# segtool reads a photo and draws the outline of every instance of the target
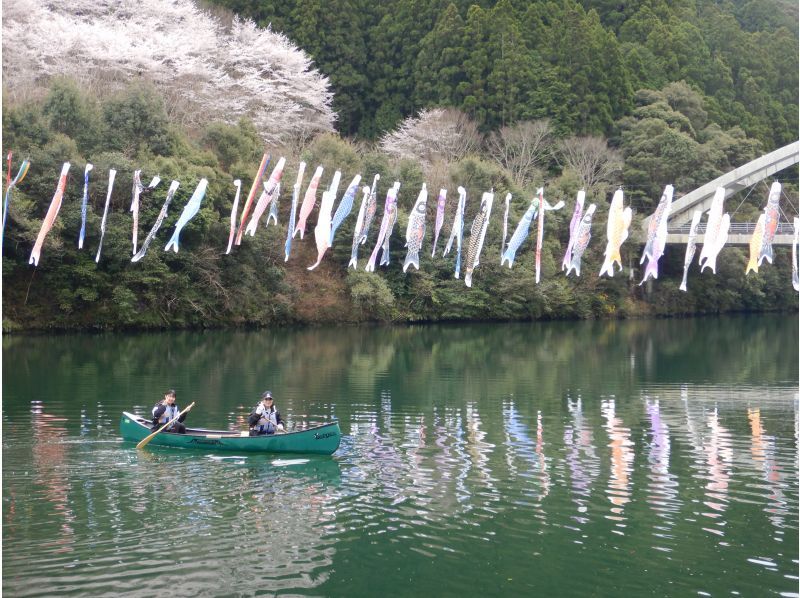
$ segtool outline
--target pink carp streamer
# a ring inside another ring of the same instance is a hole
[[[29,264],[38,265],[43,244],[46,237],[52,227],[60,209],[66,185],[67,174],[70,168],[70,162],[65,162],[62,167],[60,176],[56,190],[43,222],[39,233],[29,259]]]
[[[585,190],[581,189],[577,195],[575,206],[569,227],[569,239],[566,251],[562,263],[562,271],[565,271],[569,269],[572,258],[572,248],[575,242],[575,235],[582,218],[583,209],[585,198]]]
[[[384,241],[387,237],[387,233],[393,224],[396,213],[396,208],[397,194],[400,186],[400,182],[396,181],[387,193],[384,211],[375,247],[365,268],[365,271],[374,272],[378,253],[384,246]]]
[[[236,228],[236,219],[241,189],[241,179],[237,179],[232,182],[236,188],[235,195],[231,211],[229,236],[227,248],[225,253],[226,255],[230,254],[234,240]]]
[[[778,182],[773,182],[770,189],[767,205],[764,209],[765,218],[764,233],[762,240],[762,244],[758,259],[759,267],[765,258],[771,265],[773,261],[773,251],[772,244],[777,228],[779,216],[779,202],[781,194],[781,184]]]
[[[241,219],[235,239],[235,245],[240,246],[245,228],[245,223],[249,214],[257,190],[260,186],[261,181],[271,158],[269,153],[265,153],[263,156],[246,201],[242,211]]]
[[[318,221],[314,231],[315,238],[318,255],[317,261],[306,269],[314,270],[320,263],[325,253],[330,246],[330,237],[332,222],[332,212],[341,176],[341,172],[336,170],[333,179],[328,190],[323,192]]]
[[[259,221],[266,209],[273,200],[276,194],[275,192],[282,176],[286,161],[284,157],[281,157],[274,169],[269,179],[264,183],[262,193],[255,207],[251,218],[244,233],[254,236]]]
[[[446,203],[447,189],[442,188],[439,192],[437,203],[437,210],[435,220],[434,237],[431,257],[434,257],[439,236],[444,220]]]
[[[319,166],[312,177],[303,199],[300,210],[298,222],[292,236],[295,236],[299,233],[302,240],[304,238],[306,223],[308,217],[315,207],[316,199],[316,192],[322,175],[324,170],[322,166]]]

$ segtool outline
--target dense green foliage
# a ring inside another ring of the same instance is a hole
[[[465,109],[487,129],[525,119],[549,117],[561,133],[615,135],[615,121],[633,109],[637,89],[658,90],[681,79],[700,93],[710,120],[724,129],[738,126],[768,150],[792,142],[797,131],[798,75],[797,7],[794,3],[747,0],[716,2],[708,0],[640,0],[629,2],[561,0],[545,1],[390,0],[382,3],[359,0],[211,0],[265,26],[271,23],[312,55],[319,68],[331,78],[341,134],[374,137],[420,109],[434,104]]]
[[[526,208],[525,195],[502,168],[478,155],[451,164],[447,174],[451,191],[459,183],[468,189],[467,230],[478,208],[480,192],[494,187],[497,198],[484,252],[471,290],[453,276],[453,255],[441,258],[456,203],[450,200],[436,258],[429,257],[435,202],[432,197],[420,271],[403,274],[399,266],[408,214],[425,175],[417,164],[406,160],[395,163],[374,150],[366,150],[330,134],[317,139],[302,156],[290,156],[284,179],[288,188],[300,158],[326,167],[325,188],[334,169],[342,169],[345,183],[356,173],[381,173],[379,209],[368,244],[361,249],[360,264],[363,268],[374,243],[386,190],[394,179],[402,181],[399,217],[392,242],[392,266],[372,274],[346,270],[355,215],[345,221],[321,267],[312,273],[304,268],[314,262],[313,213],[305,240],[295,239],[291,261],[283,262],[283,247],[290,203],[288,190],[281,195],[280,227],[261,228],[229,256],[225,256],[234,178],[243,179],[243,202],[262,149],[252,125],[242,120],[236,127],[211,122],[196,142],[168,123],[161,100],[150,89],[138,87],[100,104],[66,81],[59,81],[42,104],[6,109],[3,124],[7,146],[32,160],[31,172],[13,197],[5,241],[3,267],[3,303],[5,328],[96,328],[255,325],[316,321],[571,318],[783,308],[796,305],[797,295],[791,290],[788,247],[777,248],[776,266],[764,266],[758,276],[743,276],[747,248],[727,248],[721,256],[718,276],[692,274],[688,295],[677,290],[683,259],[682,247],[671,246],[663,260],[661,280],[644,288],[627,278],[597,279],[602,253],[606,197],[589,195],[599,206],[593,242],[585,256],[582,278],[566,278],[558,272],[577,181],[570,171],[548,182],[549,201],[566,200],[568,208],[547,214],[542,283],[534,284],[533,232],[520,250],[513,271],[499,267],[503,195],[510,190],[515,196],[509,221],[512,229]],[[754,150],[744,139],[734,144],[717,128],[703,136],[692,132],[691,119],[703,126],[696,103],[669,100],[676,92],[669,88],[646,98],[622,127],[633,139],[627,169],[644,177],[693,176],[697,181]],[[169,214],[146,258],[131,264],[130,194],[133,169],[142,168],[144,181],[157,172],[166,182],[141,200],[140,243],[159,213],[170,177],[182,182]],[[664,134],[677,135],[695,150],[691,162],[672,164],[668,155],[648,162],[643,123],[682,122],[687,131],[667,127]],[[61,161],[73,164],[60,216],[46,241],[38,269],[26,264],[52,193]],[[165,253],[162,247],[196,184],[204,176],[210,183],[201,211],[184,230],[179,254]],[[77,251],[83,166],[89,159],[93,165],[85,249]],[[107,186],[107,171],[112,167],[118,170],[101,260],[94,262]],[[751,221],[763,200],[763,193],[748,200],[740,211]],[[640,246],[631,241],[622,248],[628,265],[635,265]],[[660,164],[668,171],[647,173],[647,164]],[[654,107],[648,120],[641,116],[649,106]]]

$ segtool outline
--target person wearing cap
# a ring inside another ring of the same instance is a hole
[[[152,411],[152,429],[155,431],[168,422],[172,420],[181,412],[176,402],[176,394],[175,390],[171,389],[164,393],[164,398],[155,405]],[[186,433],[186,426],[182,423],[185,419],[188,413],[184,413],[164,432],[170,432],[182,434]]]
[[[262,395],[261,400],[249,418],[252,435],[260,435],[271,434],[284,431],[284,426],[279,412],[274,405],[274,400],[270,391],[265,391]]]

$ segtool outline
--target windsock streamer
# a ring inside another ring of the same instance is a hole
[[[773,259],[773,250],[772,245],[777,228],[779,217],[779,203],[781,192],[781,184],[775,181],[771,186],[766,207],[764,208],[765,220],[765,227],[762,245],[759,255],[758,261],[759,267],[765,258],[772,265]]]
[[[230,220],[230,227],[228,243],[226,251],[226,255],[230,254],[234,240],[236,229],[236,219],[241,189],[241,179],[237,179],[232,182],[236,188],[234,200],[232,206]]]
[[[153,226],[144,241],[138,252],[132,257],[131,261],[135,263],[139,261],[145,256],[148,249],[155,237],[157,232],[162,224],[168,213],[168,209],[171,203],[175,193],[178,188],[180,183],[174,179],[169,187],[165,201]],[[233,230],[235,226],[235,214],[232,214],[231,231],[231,235],[229,241],[228,251],[230,251],[230,246],[233,240]],[[237,187],[237,196],[235,202],[238,201],[238,189],[241,185],[241,181],[237,180],[233,184],[240,183]]]
[[[247,198],[243,207],[241,218],[235,240],[235,245],[241,245],[242,237],[245,230],[245,224],[249,215],[257,191],[261,186],[261,181],[268,165],[271,159],[271,155],[266,152],[263,156],[249,193]]]
[[[263,214],[274,198],[276,189],[282,176],[286,161],[284,157],[281,157],[272,172],[269,178],[263,185],[263,189],[258,201],[254,209],[250,220],[245,230],[245,234],[249,234],[250,236],[254,236],[259,222]]]
[[[29,259],[29,263],[38,266],[41,251],[45,238],[51,229],[60,209],[66,185],[66,179],[70,166],[70,162],[64,162],[61,173],[54,196],[49,207]]]
[[[388,266],[390,262],[390,241],[398,216],[397,203],[395,200],[393,212],[390,215],[390,222],[386,233],[384,237],[380,262],[378,263],[382,266]],[[396,192],[399,192],[400,183],[395,181]]]
[[[288,226],[287,231],[287,238],[285,244],[285,261],[288,261],[291,251],[291,247],[295,224],[300,191],[306,165],[306,162],[300,162],[297,175],[296,181],[292,189],[292,201]]]
[[[571,258],[569,266],[566,272],[567,277],[574,269],[576,276],[580,276],[582,256],[588,246],[591,236],[591,227],[593,215],[596,209],[596,205],[592,202],[589,206],[576,229],[574,243],[571,249]]]
[[[792,280],[793,288],[800,293],[800,271],[799,256],[800,252],[798,250],[800,247],[800,218],[795,217],[793,220],[794,235],[792,245]]]
[[[11,163],[12,153],[9,151],[8,158],[8,172],[2,219],[2,229],[0,232],[0,246],[2,246],[9,207],[12,195],[12,191],[25,177],[29,169],[30,163],[27,159],[22,162],[16,177],[12,180],[10,179],[11,169]]]
[[[278,225],[278,217],[279,201],[281,186],[279,182],[274,189],[273,194],[273,199],[270,205],[270,211],[268,215],[266,220],[265,227],[269,225],[270,219],[277,228]]]
[[[374,272],[378,253],[384,247],[384,239],[386,238],[391,224],[393,227],[393,222],[396,212],[396,203],[400,182],[395,182],[393,186],[388,190],[383,214],[376,244],[365,268],[365,271]]]
[[[690,228],[689,237],[687,243],[685,256],[682,282],[679,288],[682,291],[687,292],[687,281],[688,271],[694,256],[696,249],[696,244],[697,228],[702,216],[702,211],[696,210],[693,214]]]
[[[133,213],[133,221],[132,242],[133,246],[132,255],[137,254],[138,230],[138,220],[140,205],[140,195],[148,193],[154,189],[159,184],[160,180],[159,176],[154,177],[146,188],[141,184],[141,170],[136,170],[133,177],[132,200],[130,211]]]
[[[176,254],[179,249],[179,237],[182,230],[191,219],[198,213],[202,201],[205,195],[208,183],[207,179],[203,178],[198,184],[193,194],[181,213],[172,236],[166,245],[163,251],[173,250]]]
[[[352,210],[355,196],[357,192],[361,179],[360,173],[353,178],[335,212],[332,222],[329,242],[329,246],[333,245],[334,236],[337,229]]]
[[[467,260],[464,281],[467,287],[472,287],[472,275],[474,270],[479,264],[479,260],[490,218],[494,196],[493,192],[484,192],[482,197],[480,209],[473,222],[470,234],[470,240],[467,252]]]
[[[643,263],[646,257],[648,259],[643,278],[640,285],[650,278],[658,279],[658,262],[663,254],[666,243],[667,233],[667,222],[669,214],[671,210],[673,193],[674,189],[672,185],[667,185],[662,195],[656,210],[651,218],[648,228],[648,234],[643,254],[639,263]]]
[[[434,237],[431,257],[434,258],[439,235],[443,224],[445,212],[446,203],[447,189],[442,188],[439,192],[437,203],[437,209],[435,219]]]
[[[352,267],[357,270],[357,265],[358,249],[364,224],[366,210],[370,194],[370,187],[365,185],[362,189],[363,196],[357,217],[356,224],[354,230],[351,251],[351,258],[348,264],[348,269]]]
[[[505,201],[505,210],[503,224],[503,234],[500,255],[500,261],[501,267],[503,264],[503,256],[506,247],[508,218],[510,203],[512,196],[511,192],[506,194]]]
[[[98,264],[100,259],[104,237],[106,229],[106,224],[108,213],[110,206],[110,201],[116,174],[116,169],[109,169],[109,179],[107,193],[103,215],[101,221],[101,233],[95,260]]]
[[[403,268],[404,273],[412,264],[419,271],[419,256],[425,232],[425,219],[427,207],[427,191],[426,184],[422,183],[422,188],[414,205],[411,213],[409,217],[406,233],[406,241],[407,253]]]
[[[727,240],[730,223],[730,215],[726,212],[722,217],[720,225],[713,241],[713,244],[706,260],[701,268],[701,272],[705,270],[707,267],[711,269],[714,274],[716,274],[716,260],[721,250],[724,246]],[[704,249],[708,242],[704,243]]]
[[[458,187],[459,198],[456,212],[449,239],[442,256],[446,256],[452,248],[453,240],[457,239],[457,251],[454,276],[457,280],[460,276],[461,256],[462,241],[463,239],[464,219],[466,198],[466,190],[462,187]]]
[[[581,221],[585,199],[585,190],[582,189],[578,192],[573,213],[569,227],[569,238],[567,248],[562,263],[562,270],[565,271],[569,269],[572,258],[572,250],[575,240],[576,231]]]
[[[759,264],[758,261],[763,242],[763,238],[765,233],[766,214],[762,213],[759,217],[749,244],[750,255],[745,274],[747,275],[751,271],[758,273]]]
[[[628,237],[628,233],[632,218],[632,209],[629,207],[623,209],[623,193],[622,189],[618,189],[614,194],[610,207],[607,224],[607,245],[604,253],[605,260],[601,268],[599,276],[606,274],[613,278],[615,262],[619,267],[619,272],[623,270],[621,255],[621,246]]]
[[[82,249],[85,237],[86,222],[88,201],[89,175],[90,172],[93,168],[93,164],[87,163],[85,167],[84,178],[84,187],[81,208],[81,226],[78,241],[78,249]]]
[[[366,243],[373,220],[377,210],[377,184],[380,179],[380,174],[375,174],[373,180],[369,197],[365,210],[365,217],[359,242],[362,245]]]
[[[701,273],[707,266],[707,262],[711,261],[724,243],[724,239],[721,246],[719,242],[723,218],[723,207],[725,196],[725,191],[724,187],[718,187],[716,191],[709,210],[704,237],[704,241],[699,258],[699,262],[701,266]],[[724,238],[727,239],[727,231]]]
[[[512,268],[518,249],[528,236],[531,223],[536,216],[539,208],[539,199],[534,197],[528,209],[520,220],[503,254],[501,261],[501,266],[508,262],[509,268]]]
[[[315,239],[318,252],[318,257],[316,262],[311,266],[306,269],[310,270],[315,269],[320,263],[329,245],[329,241],[331,232],[332,216],[332,211],[341,176],[341,172],[336,170],[329,189],[323,193],[317,224],[314,230]]]
[[[560,201],[555,205],[550,205],[543,197],[543,188],[539,188],[540,209],[538,215],[537,242],[536,243],[535,270],[536,272],[535,281],[537,285],[540,281],[541,263],[541,252],[543,243],[544,223],[544,215],[545,211],[554,211],[563,208],[564,202]]]
[[[311,180],[307,189],[300,209],[299,220],[294,231],[293,236],[299,233],[302,240],[304,236],[307,218],[313,210],[316,200],[316,193],[323,171],[323,166],[318,166]]]

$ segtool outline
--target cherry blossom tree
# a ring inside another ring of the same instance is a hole
[[[101,97],[140,80],[150,80],[164,93],[171,118],[186,125],[201,125],[213,119],[234,123],[244,114],[252,119],[267,144],[292,144],[300,137],[332,130],[335,117],[327,78],[313,67],[311,58],[280,33],[257,27],[253,22],[234,18],[227,22],[197,7],[191,0],[71,0],[67,3],[44,0],[16,0],[4,4],[2,68],[6,98],[13,103],[42,95],[51,76],[69,76]]]
[[[426,168],[439,161],[447,163],[459,160],[479,148],[482,140],[476,124],[465,114],[455,109],[436,108],[421,111],[418,116],[405,119],[396,130],[385,134],[380,141],[380,145],[384,152],[402,158],[408,158],[421,161]]]

